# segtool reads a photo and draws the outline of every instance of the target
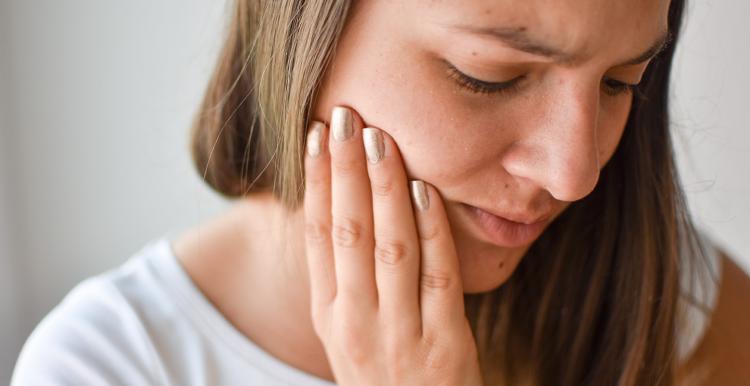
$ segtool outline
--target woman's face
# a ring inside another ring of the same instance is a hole
[[[627,63],[661,42],[667,31],[668,0],[544,0],[381,1],[368,0],[354,4],[314,106],[313,119],[329,122],[332,106],[349,105],[360,114],[366,125],[386,130],[399,146],[409,179],[421,179],[435,186],[443,196],[460,260],[465,293],[493,290],[507,280],[532,242],[498,242],[481,231],[466,204],[510,218],[529,220],[546,218],[544,228],[572,202],[583,198],[595,188],[600,171],[613,153],[621,137],[631,105],[632,93],[621,84],[638,84],[649,62],[648,55],[635,63]],[[467,88],[464,76],[491,83],[514,81],[513,85],[494,93],[492,84],[476,93]]]

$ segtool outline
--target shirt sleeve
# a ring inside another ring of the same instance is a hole
[[[155,352],[145,331],[127,301],[112,284],[100,277],[94,277],[80,283],[38,324],[23,346],[14,370],[10,386],[43,385],[57,386],[114,385],[145,385],[164,384],[155,378]]]

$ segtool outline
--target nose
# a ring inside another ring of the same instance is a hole
[[[562,201],[576,201],[588,195],[596,186],[600,171],[597,132],[599,109],[599,84],[592,85],[579,82],[569,81],[558,85],[557,90],[548,94],[534,109],[536,119],[528,120],[530,127],[525,127],[513,149],[504,160],[504,168],[516,177],[525,178],[548,191],[556,199]]]

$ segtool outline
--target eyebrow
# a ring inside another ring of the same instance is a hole
[[[460,25],[450,26],[450,27],[464,32],[492,37],[500,40],[512,48],[535,55],[550,58],[557,62],[569,64],[578,62],[580,59],[579,55],[564,52],[557,48],[551,47],[533,39],[526,32],[526,27],[510,27],[488,28]],[[639,64],[644,62],[656,56],[667,48],[672,39],[671,33],[667,30],[646,50],[642,53],[619,64],[618,66],[623,66]]]

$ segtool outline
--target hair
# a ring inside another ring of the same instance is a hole
[[[639,86],[618,148],[602,170],[598,184],[590,195],[571,204],[532,245],[508,281],[490,292],[465,295],[466,314],[476,339],[485,380],[502,379],[506,384],[563,385],[675,385],[679,279],[681,271],[694,266],[679,258],[706,259],[688,212],[675,165],[669,123],[668,104],[670,72],[683,17],[685,0],[671,0],[668,25],[672,43],[650,63]],[[351,6],[350,0],[235,0],[224,46],[192,128],[192,152],[195,165],[207,184],[226,198],[241,198],[252,192],[269,191],[289,209],[299,208],[304,196],[303,156],[305,133],[316,92],[331,60]]]

